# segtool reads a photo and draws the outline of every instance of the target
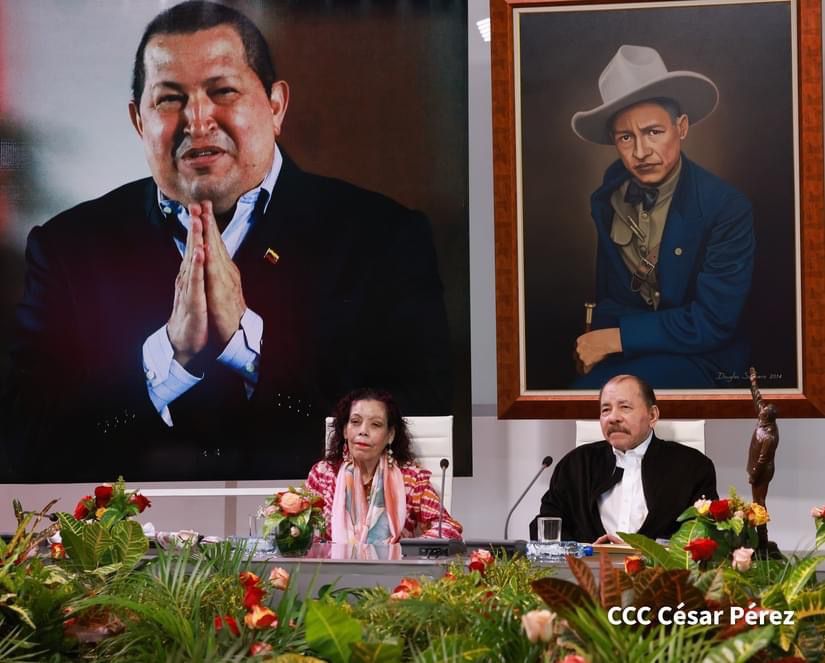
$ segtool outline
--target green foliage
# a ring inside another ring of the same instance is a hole
[[[816,525],[815,544],[817,549],[825,545],[825,518],[819,518],[815,521]]]
[[[127,573],[141,560],[148,550],[148,541],[139,523],[132,520],[120,520],[107,526],[98,521],[79,521],[67,513],[58,513],[63,543],[68,557],[66,564],[68,568],[78,571],[103,571],[97,575],[105,576],[117,572]]]
[[[575,636],[569,643],[591,663],[611,663],[618,661],[629,663],[729,663],[746,661],[769,645],[774,629],[770,626],[753,629],[720,642],[710,637],[713,627],[705,626],[668,626],[658,625],[645,629],[613,624],[604,609],[592,604],[579,608],[568,616],[567,621]]]
[[[350,646],[361,639],[362,631],[362,626],[360,622],[350,616],[344,605],[325,601],[311,601],[308,605],[306,617],[306,639],[311,648],[322,657],[332,663],[349,663],[351,656]]]

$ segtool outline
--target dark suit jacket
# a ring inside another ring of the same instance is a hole
[[[683,155],[681,174],[669,210],[656,268],[661,294],[660,307],[654,311],[631,286],[631,275],[610,235],[613,217],[610,195],[631,176],[619,160],[606,171],[603,184],[591,197],[591,208],[598,236],[596,290],[597,307],[594,312],[593,328],[620,327],[624,357],[629,359],[649,354],[661,355],[664,363],[668,354],[691,357],[708,378],[705,385],[682,385],[686,387],[727,387],[714,379],[717,371],[746,373],[749,349],[740,326],[741,315],[750,289],[755,245],[751,205],[745,196]],[[658,382],[655,375],[645,375],[645,379],[656,387]]]
[[[17,342],[12,351],[12,372],[2,401],[3,419],[0,423],[10,464],[6,480],[81,480],[171,478],[300,478],[323,453],[324,419],[333,403],[349,389],[366,385],[392,390],[405,414],[446,414],[450,408],[450,377],[446,315],[428,219],[380,195],[336,180],[303,173],[286,157],[266,213],[258,219],[233,259],[240,269],[245,301],[265,321],[258,386],[248,400],[240,377],[216,364],[207,369],[206,378],[170,406],[175,427],[167,428],[151,404],[142,368],[142,342],[168,320],[181,257],[171,237],[171,220],[164,219],[158,207],[156,186],[151,179],[136,181],[69,210],[30,232],[25,293],[17,314]],[[268,247],[281,255],[276,265],[263,259]]]
[[[718,499],[715,471],[712,461],[697,450],[674,442],[661,440],[654,435],[642,461],[642,481],[648,515],[638,532],[651,538],[668,538],[679,528],[676,518],[699,498]],[[606,440],[580,446],[566,455],[555,468],[548,490],[542,498],[539,516],[556,516],[562,518],[562,540],[592,542],[605,533],[597,504],[601,495],[622,479],[623,470],[616,467],[615,456],[611,446]],[[530,524],[531,540],[536,538],[536,520]]]

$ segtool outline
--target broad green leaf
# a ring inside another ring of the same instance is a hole
[[[100,566],[91,571],[92,574],[103,579],[105,579],[121,570],[123,566],[121,562],[114,562],[116,563]]]
[[[682,522],[691,519],[699,517],[699,514],[695,506],[690,506],[677,518],[677,522]]]
[[[3,608],[11,611],[18,615],[23,622],[33,629],[37,629],[32,619],[30,612],[21,606],[16,604],[8,604],[3,606]]]
[[[306,627],[306,639],[311,648],[323,658],[335,663],[348,663],[351,655],[350,644],[361,640],[362,626],[359,621],[349,616],[345,608],[340,605],[315,601],[311,601],[308,605],[305,623]]]
[[[751,658],[755,654],[769,645],[772,639],[774,630],[771,625],[752,629],[724,641],[715,647],[702,659],[702,663],[743,663]]]
[[[401,661],[403,647],[402,643],[397,640],[387,640],[380,642],[355,642],[350,645],[352,654],[350,661],[353,663],[397,663]]]
[[[132,568],[141,560],[148,550],[148,539],[144,534],[141,525],[133,520],[126,520],[115,524],[112,529],[116,559],[123,564],[124,570],[128,570]]]
[[[703,538],[708,536],[710,531],[706,523],[698,519],[695,519],[684,522],[676,533],[671,537],[669,545],[669,554],[673,562],[668,568],[679,568],[686,569],[691,567],[691,559],[690,555],[683,547],[696,538]]]
[[[113,540],[109,531],[107,530],[97,522],[84,523],[83,532],[83,541],[91,552],[93,562],[92,567],[86,567],[90,570],[102,563],[111,563],[110,555],[106,556],[110,552],[113,545]],[[104,561],[104,556],[108,557]]]
[[[78,567],[82,569],[90,569],[95,567],[94,553],[90,545],[85,540],[83,534],[84,524],[74,519],[71,515],[64,513],[59,513],[58,516],[61,527],[61,534],[62,542],[69,558],[69,564],[74,567]]]
[[[618,534],[623,540],[634,548],[638,550],[655,563],[665,568],[675,568],[673,558],[669,555],[668,551],[665,547],[653,540],[643,535],[635,533],[625,533],[623,532]]]
[[[116,523],[120,521],[124,518],[124,513],[119,509],[112,506],[109,506],[104,512],[98,523],[99,522],[103,528],[110,529]]]
[[[825,545],[825,518],[821,519],[817,519],[816,540],[815,544],[817,549]]]
[[[794,598],[800,593],[815,572],[817,567],[825,558],[821,556],[813,556],[801,560],[793,567],[788,578],[783,584],[783,591],[786,599],[789,603],[793,602]]]
[[[799,593],[790,605],[795,613],[795,617],[797,621],[812,616],[825,614],[825,585],[820,585],[816,590]]]

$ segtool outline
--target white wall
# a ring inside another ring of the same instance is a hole
[[[505,514],[548,454],[557,459],[573,447],[574,423],[569,421],[499,421],[494,417],[496,392],[489,45],[482,42],[474,23],[489,14],[484,0],[469,1],[470,203],[472,377],[474,477],[454,479],[453,513],[464,525],[468,538],[502,538]],[[60,57],[45,48],[52,41],[42,38],[42,12],[64,4],[40,0],[24,3],[4,3],[6,24],[15,26],[14,42],[4,44],[21,64],[15,93],[20,113],[34,113],[56,132],[67,131],[61,119],[75,112],[102,119],[89,123],[87,135],[73,133],[69,149],[79,154],[102,149],[100,162],[109,164],[112,151],[123,154],[122,170],[95,174],[71,172],[67,176],[86,175],[81,182],[67,182],[60,187],[79,199],[99,194],[108,187],[101,182],[119,183],[145,173],[139,150],[133,145],[96,140],[99,135],[130,135],[116,125],[127,121],[125,104],[114,118],[100,111],[105,105],[97,95],[123,77],[144,22],[133,20],[122,24],[122,34],[110,35],[113,52],[117,43],[128,45],[120,56],[115,54],[103,61],[95,59],[95,80],[85,108],[67,109],[61,105],[69,95],[61,95],[61,87],[76,78],[60,75]],[[781,439],[777,455],[777,472],[768,497],[771,537],[784,549],[812,546],[813,528],[808,512],[813,505],[825,503],[822,468],[825,464],[825,420],[779,420]],[[141,520],[152,520],[158,529],[192,528],[201,532],[219,534],[247,534],[249,518],[261,500],[257,498],[157,498]],[[749,494],[744,465],[754,421],[750,420],[708,421],[706,453],[716,464],[720,492],[734,484],[743,496]],[[21,498],[26,509],[38,508],[54,497],[60,497],[59,509],[69,510],[93,485],[0,485],[0,532],[15,527],[10,505],[12,497]],[[61,32],[77,34],[96,11],[121,12],[127,3],[76,1],[61,19]],[[528,494],[511,521],[510,536],[526,536],[528,521],[534,516],[551,471],[547,472]],[[34,80],[47,66],[55,94],[38,96]],[[70,44],[96,59],[101,51],[97,38]],[[148,17],[168,2],[158,0],[140,4]],[[239,486],[266,485],[262,482],[240,482]],[[214,483],[198,483],[193,486],[219,486]],[[270,485],[284,485],[285,481],[273,480]],[[57,200],[57,209],[66,206]]]

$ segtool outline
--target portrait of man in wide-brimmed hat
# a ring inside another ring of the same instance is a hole
[[[512,138],[517,163],[514,214],[522,307],[514,321],[520,333],[521,393],[554,403],[594,391],[616,373],[640,374],[663,393],[679,390],[687,401],[748,391],[748,367],[754,365],[769,390],[801,388],[801,266],[799,241],[805,200],[800,195],[798,46],[791,7],[780,3],[720,3],[712,4],[652,3],[557,5],[519,9],[513,61],[518,67],[511,87],[517,115]],[[729,37],[750,26],[735,42]]]
[[[573,114],[571,125],[576,136],[590,143],[615,146],[619,159],[606,169],[602,183],[591,196],[591,212],[597,235],[595,295],[592,329],[577,338],[575,350],[580,372],[573,388],[596,388],[617,374],[629,373],[641,376],[657,388],[714,388],[727,366],[746,366],[750,351],[742,327],[742,315],[751,286],[755,248],[752,207],[745,195],[689,159],[681,150],[690,128],[714,112],[720,94],[712,79],[693,71],[669,71],[659,53],[651,47],[625,44],[620,47],[597,80],[602,104]]]

